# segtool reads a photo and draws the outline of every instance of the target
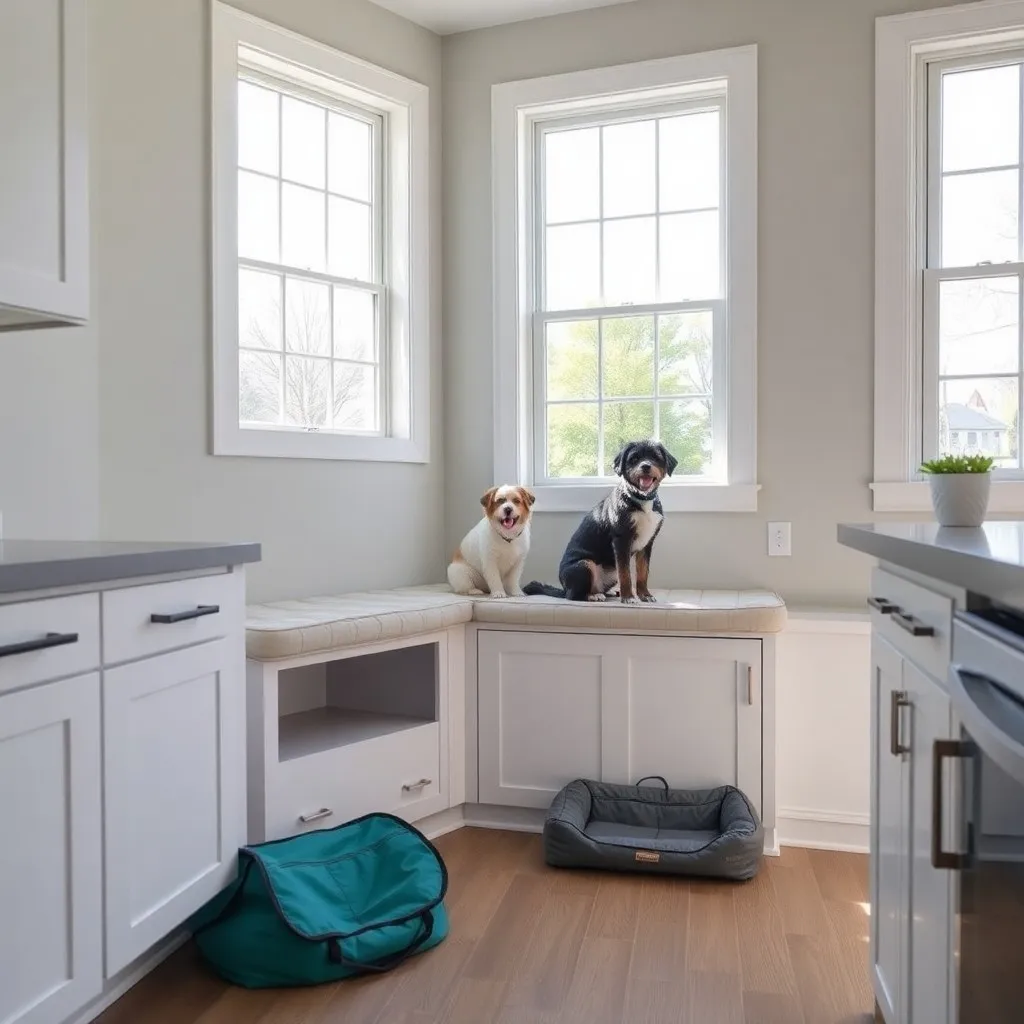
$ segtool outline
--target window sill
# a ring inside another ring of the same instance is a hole
[[[674,484],[668,483],[659,488],[659,495],[665,512],[756,512],[759,484]],[[610,481],[605,483],[560,486],[556,485],[543,485],[532,488],[537,498],[534,512],[577,512],[588,511],[611,490],[613,485]]]
[[[873,497],[873,511],[879,512],[928,513],[931,517],[932,511],[929,484],[921,480],[905,482],[873,482],[869,484]],[[1024,480],[993,480],[989,503],[989,511],[996,514],[1011,513],[1024,513]]]
[[[429,463],[429,446],[414,439],[376,436],[366,436],[237,428],[224,430],[222,435],[214,438],[213,454],[217,456],[235,456],[373,462]]]

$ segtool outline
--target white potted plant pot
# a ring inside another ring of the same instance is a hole
[[[976,472],[972,473],[929,473],[929,481],[932,504],[938,524],[945,527],[979,527],[985,520],[989,500],[991,480],[991,472]]]

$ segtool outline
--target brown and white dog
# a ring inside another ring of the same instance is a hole
[[[489,593],[491,597],[521,596],[523,592],[520,585],[521,575],[530,544],[530,528],[531,508],[535,501],[535,495],[524,486],[502,485],[488,490],[479,500],[484,509],[483,517],[464,538],[455,552],[447,571],[448,579],[453,591],[460,594],[478,594]]]

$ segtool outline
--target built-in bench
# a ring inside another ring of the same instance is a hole
[[[675,785],[692,788],[729,782],[744,790],[763,814],[769,846],[774,846],[774,636],[786,625],[786,604],[772,591],[655,590],[656,604],[580,603],[541,597],[496,599],[455,595],[445,586],[424,586],[250,605],[246,621],[249,704],[250,841],[257,841],[336,823],[371,810],[392,811],[415,821],[464,804],[498,825],[514,810],[518,825],[533,826],[560,786],[579,776],[624,783],[649,774],[665,775]]]

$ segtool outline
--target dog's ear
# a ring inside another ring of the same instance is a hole
[[[634,447],[634,442],[626,442],[615,457],[613,464],[613,469],[616,475],[622,476],[628,461],[629,455]]]
[[[528,507],[532,507],[536,500],[535,494],[527,487],[520,486],[518,489],[523,500],[524,500]]]
[[[666,468],[667,475],[671,476],[678,464],[678,460],[667,450],[664,445],[659,442],[657,446],[663,458]]]
[[[481,496],[480,501],[481,506],[486,510],[488,510],[499,487],[495,486],[489,489]]]

